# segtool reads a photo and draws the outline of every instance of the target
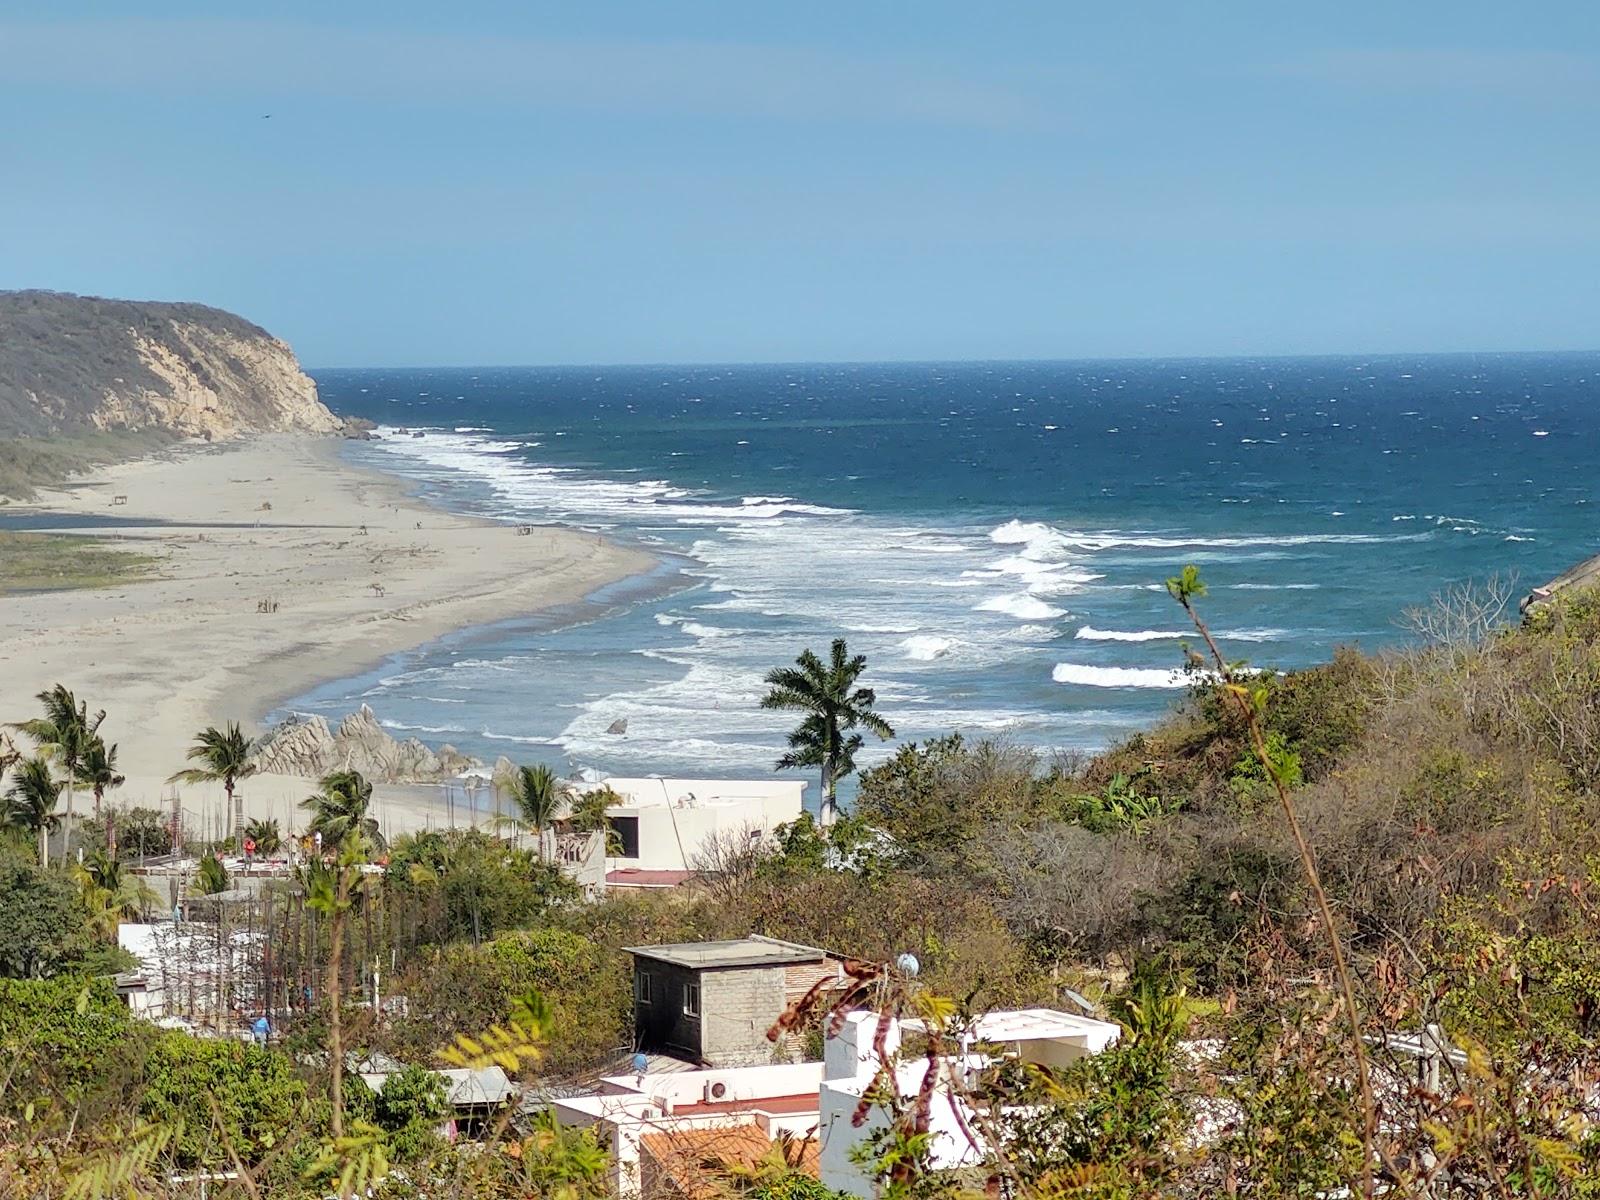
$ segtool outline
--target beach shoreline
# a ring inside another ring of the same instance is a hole
[[[455,513],[416,497],[405,479],[346,461],[338,438],[275,433],[216,444],[188,444],[96,472],[6,512],[34,516],[33,528],[115,515],[115,528],[62,524],[61,531],[97,537],[157,559],[149,577],[108,587],[0,596],[0,723],[33,716],[36,693],[59,682],[74,690],[93,712],[106,709],[105,738],[119,745],[119,767],[128,782],[110,798],[119,806],[169,807],[172,788],[164,780],[181,767],[196,729],[236,719],[255,735],[265,715],[322,682],[354,675],[453,632],[578,605],[593,592],[654,568],[654,556],[586,532],[556,526],[515,526]],[[246,816],[277,817],[286,829],[301,824],[295,809],[310,781],[286,776],[256,776],[244,787]],[[394,832],[438,822],[441,808],[411,787],[378,790],[379,817]],[[179,802],[203,827],[220,801],[220,788],[184,787]]]

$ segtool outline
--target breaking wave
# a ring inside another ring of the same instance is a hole
[[[1052,679],[1058,683],[1107,688],[1180,689],[1188,687],[1192,681],[1183,671],[1176,669],[1101,667],[1069,663],[1057,663],[1052,672]]]

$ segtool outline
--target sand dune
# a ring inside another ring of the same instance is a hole
[[[157,458],[121,465],[42,498],[37,507],[54,512],[111,516],[131,522],[114,536],[161,561],[153,578],[110,588],[0,597],[0,722],[33,715],[35,693],[59,681],[108,714],[104,733],[119,745],[120,764],[130,781],[115,797],[118,803],[158,804],[196,728],[235,719],[254,732],[267,710],[319,680],[353,674],[459,627],[507,619],[574,602],[606,583],[649,568],[650,556],[578,531],[541,527],[524,537],[513,527],[450,515],[406,496],[400,481],[343,463],[337,439],[269,434],[226,445],[185,447]],[[307,781],[262,776],[248,781],[246,815],[290,817]],[[425,790],[396,788],[381,793],[380,815],[394,830],[440,818]],[[181,803],[201,819],[218,804],[215,789],[185,788]]]

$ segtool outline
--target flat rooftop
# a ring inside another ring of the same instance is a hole
[[[826,952],[818,948],[756,936],[743,939],[624,948],[637,957],[655,960],[691,969],[773,966],[817,962],[827,957]]]
[[[971,1026],[970,1033],[978,1042],[1005,1043],[1087,1037],[1115,1038],[1120,1032],[1120,1026],[1091,1017],[1041,1008],[1002,1010],[983,1015]],[[901,1022],[903,1029],[925,1029],[924,1023],[915,1019],[907,1019]]]
[[[650,777],[609,777],[600,782],[578,784],[575,789],[584,793],[607,786],[624,798],[623,808],[679,808],[716,807],[776,801],[799,805],[806,785],[804,781],[763,779],[753,780],[704,779]]]

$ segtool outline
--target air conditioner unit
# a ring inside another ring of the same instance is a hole
[[[717,1080],[710,1080],[705,1083],[703,1095],[705,1102],[710,1103],[719,1102],[731,1099],[730,1089],[725,1081]]]

